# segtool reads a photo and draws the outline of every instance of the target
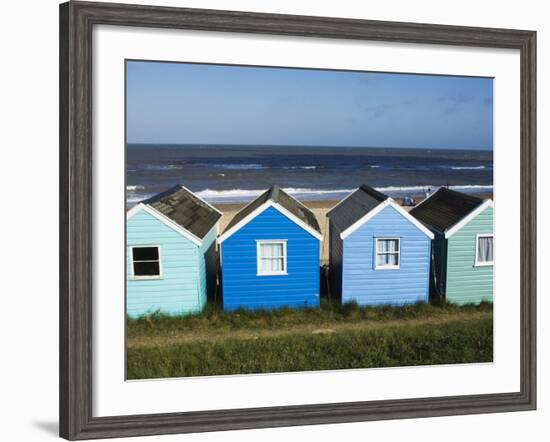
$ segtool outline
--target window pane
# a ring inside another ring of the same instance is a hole
[[[493,262],[493,237],[478,237],[478,256],[477,258],[478,262]]]
[[[278,242],[271,243],[259,243],[259,272],[267,274],[274,273],[280,273],[285,271],[284,264],[284,243]]]
[[[160,267],[159,262],[134,262],[134,276],[160,276]]]
[[[260,256],[266,258],[275,257],[279,257],[283,256],[283,244],[281,243],[267,243],[265,244],[260,244]]]
[[[273,255],[271,256],[275,256],[279,257],[283,256],[283,245],[282,243],[278,243],[273,245]]]
[[[133,261],[139,261],[158,260],[159,258],[158,251],[158,247],[135,247],[131,250],[133,250]]]
[[[386,252],[397,252],[398,250],[399,240],[397,239],[378,239],[377,242],[377,252],[381,253]]]
[[[260,244],[260,256],[266,258],[270,257],[271,255],[271,248],[269,244]]]
[[[386,254],[378,254],[377,257],[377,266],[397,266],[399,263],[399,258],[398,254],[394,253],[388,253]]]

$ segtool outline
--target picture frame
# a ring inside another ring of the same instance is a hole
[[[71,2],[60,5],[60,334],[60,414],[60,436],[69,440],[214,431],[333,423],[531,410],[536,409],[536,31],[466,27],[319,17],[83,2]],[[94,271],[91,258],[94,245],[92,236],[93,214],[92,208],[94,159],[92,149],[92,65],[93,59],[92,30],[95,25],[105,25],[214,31],[341,39],[515,49],[520,51],[521,77],[520,142],[521,174],[521,264],[520,319],[521,323],[520,350],[520,391],[488,394],[288,406],[100,417],[92,416],[93,367],[92,336],[92,284]]]

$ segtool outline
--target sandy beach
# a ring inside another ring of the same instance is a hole
[[[313,212],[317,219],[323,234],[323,239],[321,249],[321,265],[328,264],[328,226],[326,213],[340,201],[337,200],[320,200],[315,201],[303,201],[301,202]],[[235,215],[239,211],[249,203],[215,203],[215,207],[223,213],[220,225],[220,232],[224,231],[226,226]],[[483,194],[475,194],[481,199],[493,198],[493,193],[485,193]],[[418,203],[424,199],[424,196],[415,195],[413,196]],[[401,198],[393,198],[399,203],[401,203]],[[402,207],[408,211],[413,207]]]

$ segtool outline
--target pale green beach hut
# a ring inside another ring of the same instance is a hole
[[[410,213],[430,229],[434,234],[432,251],[430,285],[432,296],[444,299],[448,302],[458,304],[479,303],[483,301],[493,301],[494,291],[493,275],[494,257],[493,202],[491,199],[483,200],[479,198],[445,188],[440,189],[413,209]]]

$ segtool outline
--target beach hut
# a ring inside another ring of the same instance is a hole
[[[354,302],[360,305],[404,305],[429,301],[429,275],[432,232],[408,213],[391,198],[366,185],[362,185],[328,212],[330,249],[329,264],[329,274],[331,295],[340,296],[343,303]]]
[[[482,301],[493,301],[493,200],[484,200],[445,188],[441,188],[413,209],[410,213],[432,230],[435,235],[433,243],[432,284],[432,292],[435,296],[457,304],[478,303]]]
[[[156,312],[175,315],[199,312],[204,306],[207,299],[216,288],[216,240],[221,212],[182,186],[178,185],[162,193],[141,202],[127,212],[126,234],[127,248],[127,313],[131,318]]]
[[[264,308],[269,309],[283,307],[318,307],[320,290],[320,242],[322,237],[319,225],[313,213],[298,201],[287,194],[277,186],[273,186],[237,213],[227,226],[219,238],[222,274],[222,296],[224,309],[233,310],[242,307],[250,309]]]

